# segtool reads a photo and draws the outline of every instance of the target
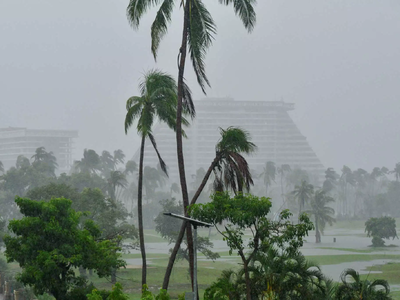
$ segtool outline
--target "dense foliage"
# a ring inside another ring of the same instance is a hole
[[[81,214],[71,208],[72,200],[52,198],[49,202],[26,199],[17,197],[16,202],[24,217],[20,220],[12,220],[9,224],[9,229],[14,236],[5,236],[6,249],[5,253],[8,262],[17,261],[23,270],[17,279],[25,285],[32,286],[37,294],[50,293],[58,300],[73,299],[70,294],[74,289],[85,284],[84,279],[76,275],[73,268],[94,269],[100,277],[111,275],[112,269],[122,267],[125,263],[117,252],[119,249],[114,242],[100,239],[102,233],[92,220],[87,220],[81,228],[80,223]]]
[[[396,223],[394,218],[386,216],[387,217],[374,218],[370,218],[365,224],[366,227],[365,230],[367,233],[368,237],[373,237],[372,242],[373,247],[380,247],[384,246],[385,242],[383,239],[395,238],[396,236],[398,239],[396,228]]]
[[[303,244],[303,237],[314,227],[306,215],[301,215],[299,223],[295,225],[290,222],[291,213],[286,210],[282,211],[277,221],[271,220],[267,216],[271,208],[271,203],[269,199],[264,197],[260,198],[249,194],[245,195],[239,193],[232,198],[229,193],[221,193],[217,192],[212,197],[212,201],[206,204],[200,204],[192,206],[191,211],[191,216],[197,219],[213,224],[224,239],[230,249],[230,254],[236,252],[241,258],[243,265],[243,273],[246,286],[246,298],[250,300],[252,288],[251,285],[250,264],[256,258],[258,254],[263,252],[270,247],[276,246],[280,248],[285,248],[289,255],[293,255]],[[244,234],[246,230],[251,232],[251,239],[244,238]]]

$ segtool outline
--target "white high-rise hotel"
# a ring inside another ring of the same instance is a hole
[[[72,164],[72,146],[74,138],[78,137],[78,131],[72,130],[42,130],[22,128],[9,127],[7,128],[0,128],[0,161],[3,163],[6,170],[15,165],[18,156],[22,155],[29,159],[35,154],[35,150],[40,147],[45,147],[46,151],[53,153],[57,160],[58,166],[57,172],[60,173],[65,172],[69,172]]]
[[[207,169],[215,155],[215,145],[220,138],[219,127],[225,129],[231,126],[239,127],[248,131],[251,135],[252,140],[258,147],[257,152],[247,158],[251,169],[262,170],[267,161],[273,161],[278,166],[282,164],[289,164],[292,168],[300,168],[317,175],[323,174],[324,168],[320,161],[287,112],[294,109],[294,104],[281,101],[236,101],[224,98],[225,99],[206,99],[195,102],[196,112],[196,117],[191,126],[185,129],[188,138],[184,140],[185,167],[188,178],[200,168]],[[178,183],[178,175],[176,151],[175,133],[162,123],[155,128],[154,133],[160,153],[168,166],[170,178]],[[145,165],[155,166],[157,162],[157,155],[148,141],[145,151]],[[133,157],[138,163],[138,152]]]

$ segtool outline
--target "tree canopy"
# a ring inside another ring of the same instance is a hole
[[[74,211],[71,207],[73,201],[61,198],[53,198],[49,202],[26,199],[17,197],[15,201],[24,216],[21,220],[11,220],[8,227],[13,236],[7,235],[4,239],[6,246],[5,254],[8,262],[18,262],[22,270],[17,279],[25,285],[32,286],[36,294],[50,293],[58,300],[72,299],[71,291],[85,283],[84,279],[76,275],[73,268],[94,269],[100,277],[109,276],[113,268],[123,267],[125,263],[117,252],[119,249],[115,243],[109,240],[100,239],[102,233],[92,220],[86,220],[84,224],[80,226],[81,213]]]

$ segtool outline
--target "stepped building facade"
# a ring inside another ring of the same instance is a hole
[[[78,137],[78,131],[72,130],[39,130],[23,128],[7,127],[9,128],[0,128],[0,160],[3,164],[5,170],[15,165],[18,156],[22,155],[30,159],[35,154],[35,150],[40,147],[45,147],[46,151],[48,152],[52,151],[57,160],[58,166],[58,173],[69,172],[72,162],[73,139]]]
[[[188,138],[184,140],[185,167],[188,179],[195,174],[197,169],[202,168],[207,169],[215,156],[215,146],[220,137],[219,128],[225,129],[231,126],[239,127],[246,130],[251,134],[252,142],[256,144],[258,150],[253,155],[246,157],[251,169],[261,172],[267,161],[273,161],[276,165],[289,164],[292,168],[300,168],[320,177],[324,171],[324,167],[307,141],[289,115],[288,112],[294,109],[294,104],[281,101],[236,101],[229,99],[210,99],[195,101],[196,117],[191,126],[185,129]],[[153,132],[161,155],[167,164],[170,178],[177,183],[179,176],[177,166],[175,133],[164,124],[159,124]],[[145,165],[155,166],[158,160],[152,146],[148,141],[145,151]],[[139,158],[138,150],[133,159],[138,162]]]

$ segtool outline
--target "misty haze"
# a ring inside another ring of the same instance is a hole
[[[0,261],[0,300],[210,299],[400,299],[400,243],[397,226],[400,220],[400,41],[400,3],[396,1],[308,1],[204,0],[50,1],[40,0],[24,3],[17,0],[2,0],[0,4]]]

